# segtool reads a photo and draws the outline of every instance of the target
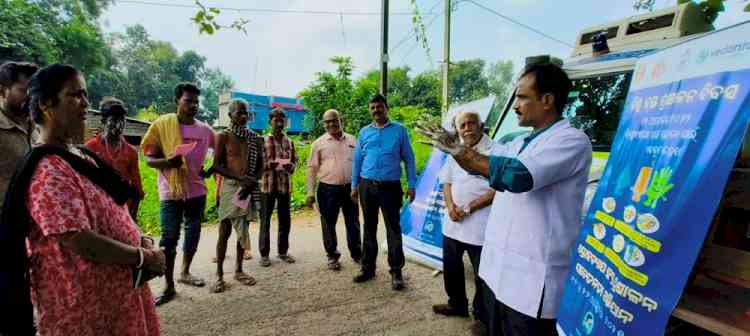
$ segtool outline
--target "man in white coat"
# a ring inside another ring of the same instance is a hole
[[[485,156],[461,144],[455,135],[440,128],[423,129],[423,133],[431,138],[433,145],[450,154],[463,169],[489,178],[490,186],[497,191],[486,228],[479,274],[485,285],[484,291],[489,335],[556,335],[555,327],[559,304],[570,267],[572,248],[581,226],[581,211],[592,155],[591,143],[585,133],[573,127],[561,116],[572,85],[567,75],[557,66],[550,64],[532,64],[524,69],[517,85],[514,109],[519,119],[519,125],[532,128],[533,132],[494,149],[490,156]]]

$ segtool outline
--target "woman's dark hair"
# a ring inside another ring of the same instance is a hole
[[[196,95],[200,95],[201,91],[195,84],[187,82],[183,82],[178,84],[175,88],[175,102],[177,102],[182,97],[185,92],[192,93]]]
[[[127,109],[123,101],[115,97],[107,96],[102,99],[99,109],[101,113],[102,121],[103,121],[111,117],[122,117],[127,115]]]
[[[17,62],[9,61],[0,65],[0,86],[8,88],[12,86],[15,83],[23,76],[29,79],[39,68],[36,64],[25,62]]]
[[[386,97],[379,93],[378,93],[374,95],[369,102],[370,104],[379,102],[382,103],[387,107],[388,107],[388,103],[387,102]]]
[[[43,114],[40,107],[41,103],[50,99],[53,105],[58,103],[57,96],[67,81],[81,73],[73,66],[62,64],[53,64],[43,68],[33,75],[30,81],[29,89],[30,95],[28,107],[32,116],[34,121],[38,124],[43,124]]]
[[[532,74],[535,76],[535,88],[538,94],[542,95],[548,93],[554,95],[556,109],[558,114],[562,115],[564,108],[567,103],[569,93],[572,88],[572,83],[567,74],[559,66],[549,63],[543,64],[531,64],[526,67],[519,78]]]

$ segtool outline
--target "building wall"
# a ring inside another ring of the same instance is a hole
[[[268,116],[273,108],[277,106],[284,108],[288,119],[287,132],[292,134],[305,133],[309,128],[304,124],[304,119],[307,112],[303,107],[302,101],[294,98],[269,96],[265,96],[241,92],[233,91],[229,94],[223,94],[220,96],[219,109],[220,116],[214,126],[218,128],[229,127],[228,106],[231,99],[241,98],[248,102],[251,112],[255,112],[255,119],[248,123],[248,127],[256,131],[262,132],[269,128],[269,120]]]
[[[150,125],[150,123],[130,118],[127,118],[125,129],[123,134],[128,142],[136,146],[140,145],[140,141]],[[101,122],[101,114],[97,111],[93,110],[89,110],[85,123],[86,125],[86,129],[84,137],[84,142],[85,142],[102,132],[103,126]]]

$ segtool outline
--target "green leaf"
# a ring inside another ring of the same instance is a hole
[[[725,10],[723,4],[725,0],[707,0],[708,6],[714,10],[718,12]]]
[[[193,20],[196,22],[202,22],[205,16],[205,12],[204,11],[200,11],[194,16]]]
[[[750,12],[750,2],[749,4],[745,6],[743,10],[746,12]]]
[[[677,0],[677,4],[680,5],[693,1],[691,0]]]
[[[220,12],[220,9],[216,8],[210,8],[209,11],[216,14],[220,14],[221,10]]]

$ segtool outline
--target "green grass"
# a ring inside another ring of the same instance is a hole
[[[157,185],[157,171],[147,166],[142,156],[139,163],[142,182],[146,198],[140,204],[138,220],[138,225],[148,234],[155,235],[159,234],[160,206]],[[293,211],[302,209],[305,205],[306,191],[306,170],[310,147],[310,143],[302,144],[293,136],[298,157],[297,168],[292,176],[293,186],[291,201],[291,207]],[[214,178],[205,180],[208,191],[204,225],[210,225],[216,222],[218,216],[216,206],[216,184]],[[411,134],[412,144],[415,153],[417,172],[421,173],[431,153],[431,146],[415,143],[420,139],[418,135]],[[406,178],[402,177],[402,185],[406,190]],[[211,163],[207,162],[204,167],[209,167]]]

